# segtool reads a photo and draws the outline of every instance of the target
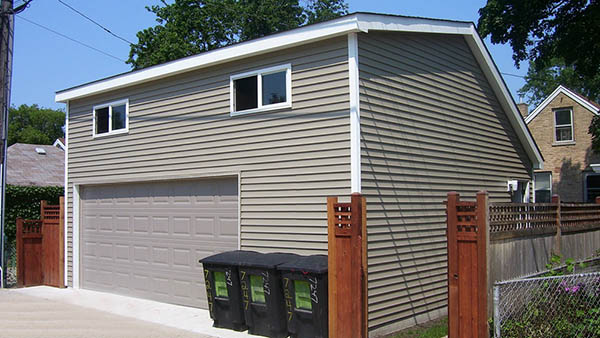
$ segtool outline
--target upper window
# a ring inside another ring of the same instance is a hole
[[[114,102],[108,104],[98,105],[93,108],[93,135],[94,137],[127,132],[128,130],[128,100],[124,100],[120,101]]]
[[[556,142],[573,141],[573,132],[572,113],[572,109],[559,109],[554,111],[555,119],[555,136]]]
[[[231,114],[235,115],[287,107],[291,107],[291,65],[288,64],[231,76],[230,80],[231,102]]]

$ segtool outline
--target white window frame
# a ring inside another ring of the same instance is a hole
[[[575,141],[574,136],[573,123],[574,125],[573,116],[573,109],[571,108],[558,108],[553,110],[554,128],[554,139],[556,143],[571,143]],[[568,126],[570,126],[571,134],[571,139],[569,140],[560,140],[562,141],[557,140],[557,128],[567,127]],[[557,123],[557,112],[559,112],[560,111],[569,111],[571,123],[568,125],[567,124],[559,125]]]
[[[93,138],[101,137],[118,134],[128,133],[129,129],[129,103],[128,99],[125,99],[94,106],[93,109],[92,134]],[[125,128],[120,129],[116,130],[112,130],[112,107],[122,105],[125,104]],[[96,131],[96,110],[100,109],[109,107],[108,128],[108,132],[98,134]]]
[[[243,73],[230,76],[230,115],[235,116],[278,109],[285,108],[290,108],[292,105],[291,64],[284,64],[282,65],[265,68]],[[286,100],[287,101],[273,104],[263,105],[262,98],[262,76],[283,71],[284,69],[286,72]],[[243,78],[250,77],[252,76],[257,76],[257,108],[248,109],[240,111],[235,111],[235,90],[234,81]]]

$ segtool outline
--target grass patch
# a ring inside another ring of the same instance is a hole
[[[448,321],[447,317],[441,319],[433,321],[428,322],[406,330],[401,331],[388,337],[395,338],[439,338],[444,337],[448,335]]]

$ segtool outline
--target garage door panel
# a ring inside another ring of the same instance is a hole
[[[197,261],[214,253],[237,249],[238,241],[238,229],[237,178],[224,179],[146,183],[104,186],[87,186],[82,188],[82,279],[82,288],[111,292],[177,304],[206,308],[207,305],[201,264]]]

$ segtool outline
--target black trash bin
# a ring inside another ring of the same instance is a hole
[[[287,318],[288,331],[291,337],[296,338],[312,337],[319,338],[324,338],[328,337],[328,277],[327,273],[328,261],[326,255],[314,255],[312,256],[304,256],[285,264],[279,265],[278,269],[281,271],[281,275]]]
[[[245,322],[240,285],[238,274],[238,267],[241,260],[246,260],[251,256],[261,254],[251,251],[236,250],[213,255],[200,260],[203,265],[204,275],[209,311],[215,327],[231,329],[237,331],[244,331],[248,328]]]
[[[288,336],[284,302],[281,286],[280,272],[276,269],[279,265],[296,259],[300,256],[294,254],[278,253],[269,253],[269,254],[249,256],[244,257],[240,262],[239,270],[240,286],[242,293],[242,299],[246,323],[248,327],[248,333],[255,335],[260,335],[275,338],[282,338]]]

